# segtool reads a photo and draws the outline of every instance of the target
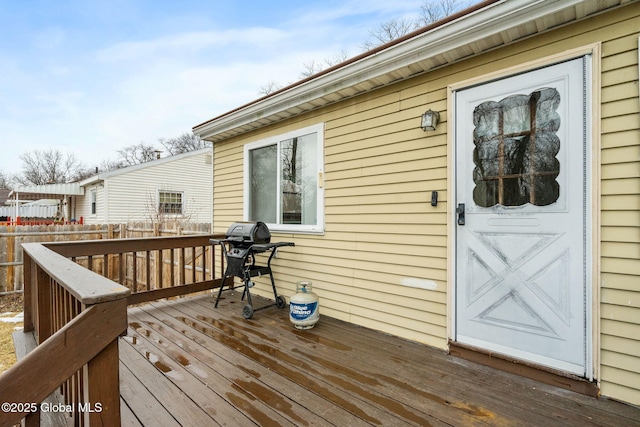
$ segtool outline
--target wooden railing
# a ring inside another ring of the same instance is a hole
[[[85,241],[62,243],[24,243],[24,332],[34,334],[37,347],[0,377],[0,402],[4,403],[0,416],[0,425],[12,425],[24,418],[25,425],[40,425],[41,416],[55,405],[71,425],[120,425],[118,337],[127,332],[127,306],[157,299],[179,296],[219,287],[224,267],[222,253],[209,243],[209,239],[222,236],[201,236]],[[54,395],[61,399],[56,403],[45,403]],[[220,260],[216,265],[216,251]]]
[[[129,288],[132,292],[127,301],[130,305],[207,290],[218,286],[224,267],[223,253],[217,247],[210,245],[210,238],[225,238],[221,235],[197,235],[189,236],[102,240],[47,244],[48,248],[76,262],[97,273]]]

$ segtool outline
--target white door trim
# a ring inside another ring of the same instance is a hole
[[[589,271],[587,267],[587,283],[592,283],[587,288],[587,323],[586,346],[592,350],[587,355],[587,379],[600,381],[600,280],[601,273],[600,258],[600,189],[600,94],[601,44],[596,43],[499,70],[448,85],[447,90],[447,145],[448,149],[447,200],[447,233],[448,239],[447,260],[447,336],[450,341],[456,336],[455,323],[455,299],[456,247],[457,229],[455,221],[456,168],[455,159],[455,92],[470,87],[586,55],[591,55],[587,65],[586,82],[591,82],[586,105],[587,127],[586,188],[587,207],[591,205],[591,210],[586,212],[587,235],[586,250],[587,263],[593,266]]]

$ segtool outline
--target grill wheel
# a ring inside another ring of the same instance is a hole
[[[245,319],[251,319],[251,318],[253,315],[254,311],[252,305],[248,304],[244,306],[242,314]]]

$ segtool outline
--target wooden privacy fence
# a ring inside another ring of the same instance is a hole
[[[10,411],[0,413],[0,425],[12,425],[24,418],[25,425],[40,425],[43,405],[64,405],[65,424],[80,425],[120,425],[118,337],[127,331],[127,305],[213,289],[220,286],[224,263],[220,249],[209,244],[211,238],[223,238],[222,234],[186,236],[24,244],[24,329],[22,341],[35,340],[35,348],[0,377],[0,401],[17,403]]]
[[[190,223],[179,225],[173,224],[169,225],[157,223],[131,223],[127,224],[84,225],[80,224],[52,225],[36,225],[6,226],[0,225],[0,294],[4,293],[19,292],[23,291],[22,272],[23,264],[22,243],[71,241],[124,238],[133,238],[163,236],[176,236],[198,234],[209,234],[211,227],[209,223]]]

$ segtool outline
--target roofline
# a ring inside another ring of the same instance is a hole
[[[10,199],[16,194],[24,193],[31,194],[37,194],[60,195],[58,196],[67,195],[84,195],[84,190],[76,183],[63,183],[59,184],[53,184],[35,185],[15,187],[9,194]]]
[[[253,105],[277,96],[287,91],[340,69],[361,60],[372,56],[386,49],[390,48],[416,36],[444,25],[461,17],[467,15],[494,3],[507,0],[487,0],[478,3],[426,26],[422,27],[399,38],[390,41],[321,71],[284,87],[255,100],[222,114],[197,125],[192,128],[194,131],[199,128]]]
[[[193,133],[206,140],[216,141],[242,134],[274,122],[335,102],[324,97],[330,94],[337,94],[342,90],[357,89],[356,85],[364,82],[371,83],[378,77],[408,68],[412,64],[444,56],[458,48],[468,46],[475,42],[511,29],[540,19],[584,2],[583,0],[488,0],[464,10],[321,72],[193,127]],[[430,68],[400,78],[409,78],[444,65],[436,64]],[[443,63],[446,65],[472,56],[467,56]],[[471,52],[474,56],[485,52]],[[364,91],[360,91],[350,96],[356,96]],[[366,90],[375,90],[377,86]]]
[[[210,146],[199,150],[190,151],[183,153],[152,160],[146,162],[128,166],[121,168],[108,171],[97,174],[78,182],[79,186],[82,187],[95,183],[103,181],[111,177],[131,172],[149,167],[156,166],[166,163],[202,154],[213,151]]]

